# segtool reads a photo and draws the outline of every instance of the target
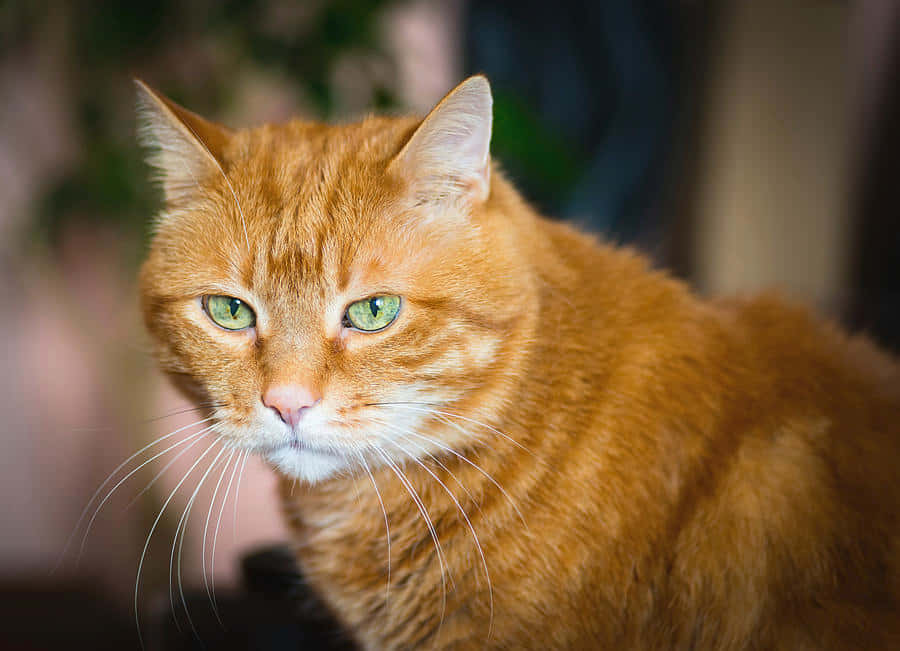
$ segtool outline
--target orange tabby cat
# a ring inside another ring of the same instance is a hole
[[[167,198],[141,278],[144,314],[164,368],[203,400],[213,401],[218,435],[229,445],[258,452],[284,477],[282,498],[300,565],[309,582],[363,648],[648,649],[900,649],[900,365],[862,338],[852,338],[775,297],[706,302],[638,256],[536,215],[490,162],[491,94],[485,77],[472,77],[453,91],[424,119],[370,118],[340,127],[300,121],[235,131],[208,122],[141,85],[144,131]]]

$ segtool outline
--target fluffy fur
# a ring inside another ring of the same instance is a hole
[[[219,434],[228,444],[260,452],[284,475],[282,499],[304,575],[365,649],[417,648],[798,649],[900,648],[900,371],[897,363],[863,338],[852,338],[775,296],[706,302],[629,250],[616,249],[534,213],[489,161],[490,91],[483,77],[462,84],[426,120],[374,118],[338,127],[300,121],[233,132],[207,122],[141,86],[146,142],[154,147],[168,200],[141,276],[144,315],[164,368],[199,399],[212,401]],[[294,433],[260,402],[267,385],[291,382],[315,387],[324,397]],[[403,296],[402,313],[390,328],[369,335],[341,327],[348,302],[385,292]],[[238,296],[257,311],[257,327],[236,333],[217,328],[201,310],[203,294]]]

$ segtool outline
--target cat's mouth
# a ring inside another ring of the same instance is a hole
[[[272,463],[282,472],[288,476],[314,482],[321,480],[346,467],[346,460],[338,451],[330,448],[313,445],[298,436],[294,435],[287,441],[270,449],[265,455],[268,461]]]
[[[311,445],[303,440],[299,436],[295,436],[288,442],[286,447],[298,452],[310,452],[320,454],[332,454],[331,451],[319,448],[315,446]]]
[[[328,448],[315,445],[306,440],[300,435],[293,432],[288,442],[279,448],[301,453],[307,453],[332,457],[340,456],[333,450]]]

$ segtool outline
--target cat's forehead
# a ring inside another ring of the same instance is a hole
[[[280,125],[266,125],[240,132],[233,138],[226,155],[233,174],[258,181],[269,191],[287,193],[294,191],[310,194],[323,189],[327,184],[348,179],[338,176],[384,167],[403,146],[419,121],[411,118],[395,118],[371,117],[356,123],[337,125],[296,121]]]
[[[247,132],[237,144],[239,154],[228,173],[237,179],[237,192],[250,238],[253,263],[245,280],[253,289],[279,287],[284,291],[304,291],[314,282],[319,290],[340,291],[353,282],[383,275],[396,266],[396,255],[402,236],[403,188],[385,173],[386,165],[402,146],[416,121],[373,118],[353,125],[328,126],[297,123]]]
[[[212,176],[198,200],[187,210],[174,213],[160,222],[153,244],[154,258],[166,267],[164,292],[187,295],[212,291],[258,299],[270,305],[302,304],[313,312],[340,299],[360,298],[369,293],[385,292],[405,294],[427,280],[426,266],[449,249],[443,244],[465,237],[464,233],[438,220],[423,219],[429,210],[419,204],[402,181],[388,173],[388,164],[403,147],[419,120],[372,118],[357,124],[331,127],[298,123],[239,132],[231,144],[220,173]]]

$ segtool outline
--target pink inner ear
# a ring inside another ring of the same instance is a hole
[[[194,200],[198,184],[207,178],[221,173],[224,151],[233,133],[223,126],[210,122],[171,101],[138,80],[138,115],[140,119],[139,136],[143,144],[149,148],[148,162],[159,170],[167,201],[171,204]]]
[[[492,100],[488,83],[483,77],[473,77],[461,84],[438,104],[426,118],[395,161],[404,167],[406,174],[416,180],[422,192],[441,197],[460,193],[474,195],[477,200],[484,200],[487,196],[490,184],[489,150],[492,124]]]

